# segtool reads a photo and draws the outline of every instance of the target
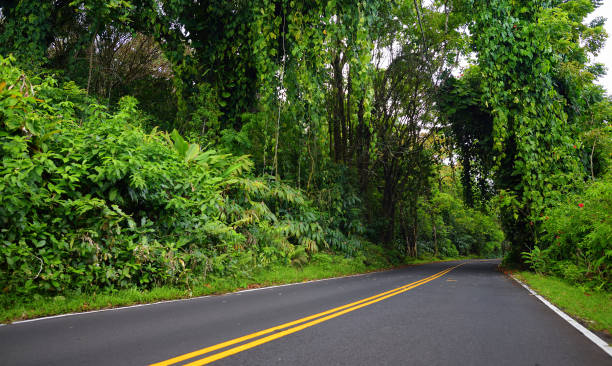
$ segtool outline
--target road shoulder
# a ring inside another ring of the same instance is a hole
[[[603,331],[591,330],[587,329],[588,324],[585,324],[585,321],[579,318],[572,317],[550,301],[529,286],[526,282],[524,277],[516,274],[508,273],[508,275],[544,304],[587,338],[612,357],[612,347],[610,344],[612,337]]]

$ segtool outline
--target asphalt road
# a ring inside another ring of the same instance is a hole
[[[204,364],[211,361],[215,365],[566,365],[612,365],[612,358],[605,353],[516,283],[497,271],[497,261],[469,261],[430,264],[365,275],[136,307],[66,316],[0,326],[0,365],[144,365],[158,363],[196,351],[201,351],[164,363],[170,365]],[[223,346],[204,349],[228,341],[233,341]],[[459,264],[449,272],[442,272]]]

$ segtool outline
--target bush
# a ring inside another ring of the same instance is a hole
[[[432,211],[434,214],[438,251],[440,255],[449,257],[473,254],[486,257],[500,256],[501,252],[501,246],[504,236],[499,224],[493,217],[482,212],[465,206],[461,201],[450,194],[439,192],[429,201],[421,203],[419,213],[420,230],[418,243],[419,253],[433,254],[435,252],[433,234]]]
[[[330,227],[328,221],[300,192],[269,177],[255,178],[248,176],[252,162],[245,156],[237,157],[212,150],[202,150],[199,145],[187,142],[177,133],[143,130],[148,118],[136,109],[137,101],[130,97],[123,98],[114,112],[88,98],[83,91],[68,83],[60,86],[49,76],[29,78],[6,59],[0,57],[0,148],[2,159],[0,174],[0,287],[10,294],[59,293],[70,290],[86,291],[167,284],[181,284],[187,286],[194,281],[203,281],[207,275],[230,276],[275,262],[301,266],[321,247],[330,246],[351,253],[359,247],[359,242],[345,236],[336,225]]]
[[[440,254],[444,257],[457,257],[459,256],[459,252],[457,248],[449,239],[445,239],[445,240],[441,242],[440,249]]]
[[[565,201],[548,210],[544,216],[540,236],[540,244],[544,249],[542,253],[547,272],[558,275],[573,283],[583,283],[588,286],[612,290],[610,282],[612,270],[612,215],[612,176],[609,174],[600,181],[591,184],[580,194],[568,196]]]
[[[138,124],[145,119],[136,109],[136,100],[129,97],[123,98],[116,113],[107,113],[106,108],[89,101],[82,91],[70,84],[59,88],[51,77],[29,79],[19,70],[11,67],[6,59],[0,59],[0,144],[2,152],[0,191],[0,244],[1,287],[6,291],[25,294],[37,291],[54,292],[152,285],[166,283],[187,282],[192,273],[203,273],[202,258],[226,252],[245,238],[228,226],[219,213],[218,204],[224,200],[223,188],[240,184],[239,173],[249,168],[249,160],[216,154],[213,150],[202,154],[197,146],[187,144],[176,134],[173,142],[167,134],[156,131],[146,134]]]

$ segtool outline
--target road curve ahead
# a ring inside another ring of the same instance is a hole
[[[223,295],[23,322],[0,327],[0,365],[327,365],[590,365],[612,365],[610,357],[514,281],[497,271],[498,260],[436,263],[358,276],[276,287]]]

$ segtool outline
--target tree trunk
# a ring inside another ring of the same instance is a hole
[[[408,217],[404,218],[403,219],[412,221],[409,227],[407,238],[407,246],[406,251],[407,255],[414,257],[418,255],[417,245],[418,227],[417,206],[418,200],[412,197],[410,199]]]
[[[462,160],[463,170],[461,178],[463,187],[463,192],[465,204],[470,208],[474,208],[474,197],[472,189],[471,164],[470,158],[466,157]]]
[[[356,156],[358,172],[359,172],[360,186],[362,192],[366,192],[368,184],[368,172],[370,161],[370,154],[369,150],[370,144],[370,129],[365,125],[364,118],[364,100],[362,98],[359,104],[357,116],[358,118],[358,122],[356,142]]]
[[[343,144],[345,151],[344,161],[347,163],[351,162],[352,158],[352,153],[351,144],[354,143],[352,134],[351,117],[351,102],[352,84],[350,70],[350,63],[349,68],[347,81],[346,102],[343,127]]]
[[[413,251],[414,257],[417,257],[418,255],[417,236],[418,238],[418,218],[415,211],[415,213],[413,219]]]
[[[433,232],[434,248],[434,256],[438,257],[438,253],[437,234],[437,230],[435,216],[432,210],[431,215]]]
[[[281,62],[281,68],[279,78],[279,86],[280,84],[278,99],[278,113],[276,125],[275,136],[275,144],[273,162],[276,180],[280,179],[278,171],[278,150],[279,146],[280,124],[280,120],[282,101],[280,93],[284,85],[285,61],[286,52],[285,49],[285,39],[286,35],[285,30],[285,19],[284,8],[282,8],[282,32],[278,32],[282,34],[282,50],[283,50]]]
[[[385,179],[385,182],[383,194],[383,200],[382,204],[383,216],[385,220],[382,239],[384,243],[390,243],[393,239],[395,232],[395,212],[396,208],[395,195],[395,187],[394,183],[392,179]]]
[[[315,160],[312,151],[310,143],[307,141],[308,154],[310,158],[311,162],[309,175],[306,190],[310,192],[311,183],[314,175],[315,165]],[[308,136],[310,137],[310,130]]]
[[[86,95],[89,95],[91,83],[93,64],[93,58],[95,41],[97,32],[95,32],[92,39],[89,49],[89,67],[87,85],[86,91]]]
[[[333,124],[334,154],[335,152],[334,158],[335,162],[340,162],[344,160],[345,152],[343,141],[343,134],[346,134],[346,128],[344,120],[344,98],[343,85],[342,66],[340,61],[340,57],[336,55],[332,62],[334,73],[334,82],[336,90],[336,98],[333,109],[332,119],[334,120]]]
[[[298,185],[298,190],[301,190],[301,158],[300,160],[301,150],[299,155],[298,153],[297,161],[298,159],[298,177],[297,181]]]
[[[590,156],[590,165],[591,175],[592,181],[595,181],[593,163],[594,150],[595,148],[597,139],[595,138],[593,143],[592,150]]]

